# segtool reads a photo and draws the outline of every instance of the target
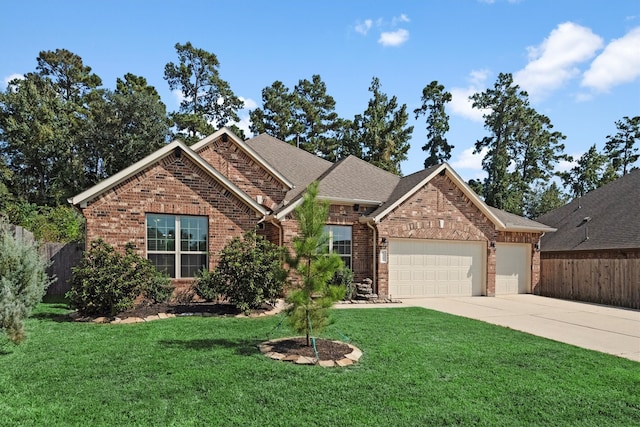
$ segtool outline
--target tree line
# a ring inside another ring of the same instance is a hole
[[[187,43],[175,45],[178,61],[166,63],[163,76],[170,88],[183,96],[177,111],[168,112],[157,91],[144,77],[128,73],[117,79],[113,90],[103,87],[102,79],[77,55],[65,49],[39,52],[36,70],[10,82],[0,96],[0,212],[19,205],[53,207],[65,204],[67,198],[114,174],[177,137],[191,144],[224,125],[232,127],[243,139],[245,134],[236,126],[244,103],[221,77],[217,55]],[[487,175],[483,181],[469,181],[472,188],[492,206],[517,214],[536,217],[630,171],[639,157],[640,117],[625,117],[615,123],[617,133],[607,136],[602,152],[594,145],[578,160],[565,154],[562,133],[554,129],[550,119],[530,106],[528,94],[513,82],[512,74],[500,73],[493,87],[470,96],[474,107],[485,111],[484,122],[487,135],[475,142],[475,153],[485,153],[481,164]],[[336,103],[318,74],[308,79],[302,79],[291,89],[278,80],[262,90],[262,105],[250,112],[251,132],[269,134],[333,162],[352,154],[392,173],[401,174],[400,163],[406,159],[413,130],[406,105],[383,92],[380,80],[374,76],[369,87],[370,98],[363,112],[351,118],[339,117],[335,110]],[[453,147],[445,137],[450,128],[446,107],[453,97],[435,79],[423,88],[420,107],[412,111],[416,119],[424,117],[426,134],[424,140],[425,168],[449,160]],[[561,160],[577,162],[577,166],[566,172],[555,172]],[[557,186],[554,176],[558,176],[563,188]]]

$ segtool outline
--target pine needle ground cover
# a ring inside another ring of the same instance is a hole
[[[272,360],[262,355],[255,346],[266,339],[292,335],[285,326],[277,327],[283,318],[178,318],[131,325],[100,325],[69,322],[63,304],[41,304],[33,317],[26,322],[28,338],[21,346],[0,345],[0,424],[47,426],[205,425],[210,426],[320,426],[531,425],[640,425],[640,363],[559,343],[480,322],[418,308],[336,310],[332,313],[335,323],[327,328],[325,337],[339,340],[344,333],[365,353],[359,363],[351,367],[326,369],[318,366],[301,366]]]

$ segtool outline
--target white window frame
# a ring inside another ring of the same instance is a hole
[[[349,264],[344,263],[349,269],[353,270],[353,227],[349,225],[344,225],[326,224],[324,230],[329,236],[328,242],[329,246],[329,253],[333,253],[334,237],[334,228],[342,228],[349,229],[350,233],[349,246],[349,254],[345,254],[335,253],[343,259],[348,258],[349,260]]]
[[[208,250],[193,251],[189,250],[183,251],[181,245],[182,241],[181,234],[181,219],[186,218],[197,218],[205,220],[206,227],[205,248],[208,249],[209,241],[209,237],[208,233],[209,229],[208,217],[204,216],[147,213],[145,216],[145,247],[148,259],[150,255],[174,255],[174,275],[172,279],[192,278],[196,276],[182,276],[181,255],[205,255],[205,266],[208,266],[209,259],[208,256]],[[149,239],[148,232],[150,217],[170,217],[174,219],[174,250],[149,250]]]

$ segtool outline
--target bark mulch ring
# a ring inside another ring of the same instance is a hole
[[[324,367],[343,366],[349,366],[359,361],[363,353],[353,345],[337,341],[316,338],[315,343],[315,347],[306,345],[306,337],[287,337],[264,342],[258,346],[261,352],[267,356],[275,360],[281,360],[303,365],[312,365],[317,364]]]

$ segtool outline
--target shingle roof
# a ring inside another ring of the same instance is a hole
[[[558,229],[556,233],[545,235],[541,242],[541,251],[591,250],[640,248],[640,222],[639,218],[640,208],[640,170],[635,170],[615,181],[590,192],[584,196],[546,214],[537,219]]]
[[[267,134],[261,134],[244,142],[248,145],[274,168],[290,180],[296,186],[285,196],[285,202],[289,202],[305,190],[308,185],[316,179],[334,164],[285,142],[277,139]]]
[[[525,229],[530,228],[542,231],[546,228],[549,230],[545,230],[550,232],[554,231],[554,227],[548,226],[546,222],[540,222],[533,220],[502,210],[489,206],[489,208],[494,214],[497,217],[504,223],[507,228],[512,228]]]
[[[388,199],[400,180],[398,176],[374,166],[367,162],[354,156],[348,156],[329,169],[320,177],[319,196],[329,199],[338,200],[348,200],[381,204]]]

